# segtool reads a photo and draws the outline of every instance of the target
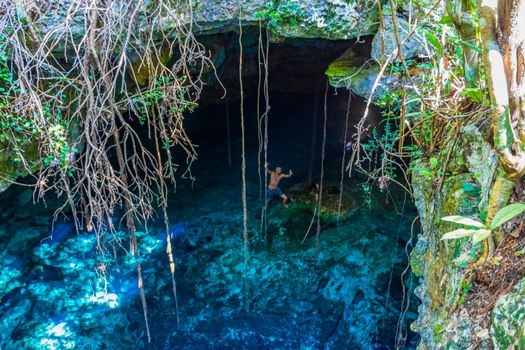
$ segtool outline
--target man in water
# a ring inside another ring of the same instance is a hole
[[[278,186],[281,179],[291,177],[293,174],[291,169],[288,174],[283,174],[281,166],[277,166],[274,171],[268,170],[267,165],[265,167],[267,172],[270,176],[270,180],[266,192],[266,198],[267,196],[266,204],[274,198],[281,198],[284,206],[286,209],[288,206],[287,202],[288,198],[284,193]]]

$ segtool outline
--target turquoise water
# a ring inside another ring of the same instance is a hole
[[[406,334],[409,322],[415,319],[416,300],[411,291],[415,282],[408,272],[401,284],[401,275],[407,264],[405,248],[410,239],[410,225],[416,214],[409,200],[402,192],[392,189],[392,193],[365,192],[362,178],[345,179],[344,192],[350,203],[339,222],[323,220],[319,243],[319,254],[316,261],[315,230],[301,243],[312,218],[312,211],[303,204],[311,188],[305,185],[308,131],[295,127],[296,119],[282,117],[272,135],[270,155],[274,161],[294,170],[295,176],[281,184],[292,199],[291,207],[285,210],[277,200],[269,204],[267,238],[262,238],[260,227],[260,188],[257,175],[256,146],[253,136],[248,142],[248,216],[250,240],[250,257],[248,266],[243,262],[242,217],[238,135],[233,131],[234,165],[227,167],[223,137],[210,140],[209,134],[197,132],[201,127],[198,114],[189,129],[200,148],[200,158],[192,169],[197,182],[179,181],[177,193],[170,193],[170,228],[176,264],[177,308],[173,293],[165,247],[165,232],[160,218],[138,233],[152,342],[148,345],[136,276],[135,262],[126,252],[128,247],[127,234],[123,231],[104,235],[106,251],[97,252],[95,234],[86,232],[76,233],[71,223],[61,217],[52,229],[52,215],[58,204],[55,199],[49,197],[47,204],[33,205],[30,189],[13,188],[0,195],[0,259],[2,278],[0,283],[1,313],[0,349],[394,349],[396,330]],[[340,160],[337,154],[338,138],[334,137],[325,166],[327,170],[325,187],[334,194],[338,193]],[[397,341],[400,348],[414,348],[416,337],[409,333],[406,341]],[[115,216],[114,221],[119,228],[120,217]],[[408,301],[410,305],[406,313],[402,313]]]
[[[400,305],[398,280],[405,258],[401,241],[392,243],[396,233],[391,230],[399,225],[395,218],[372,216],[355,213],[339,227],[332,225],[321,232],[319,261],[315,264],[315,237],[308,238],[302,246],[287,226],[289,217],[284,216],[282,226],[271,223],[272,244],[269,249],[252,238],[252,252],[248,270],[245,275],[239,222],[240,218],[237,190],[218,189],[212,192],[196,194],[200,200],[172,213],[183,220],[173,226],[180,323],[177,329],[177,312],[172,294],[162,228],[152,226],[148,232],[139,235],[153,344],[147,345],[133,262],[121,251],[116,261],[108,253],[104,258],[95,254],[96,238],[90,233],[76,234],[68,224],[57,224],[54,240],[39,242],[49,228],[46,213],[33,213],[29,217],[4,210],[0,231],[2,235],[2,282],[1,287],[3,323],[2,349],[123,348],[197,349],[258,348],[276,349],[321,348],[381,348],[383,339],[392,342]],[[94,270],[104,259],[108,271]],[[388,282],[393,267],[394,278],[388,295]],[[306,221],[299,233],[306,233]],[[275,203],[275,209],[282,211],[280,204]],[[121,233],[124,246],[127,237]],[[208,208],[197,203],[210,203]]]

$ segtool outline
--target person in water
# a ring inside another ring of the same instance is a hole
[[[274,171],[269,171],[266,164],[266,171],[270,176],[270,180],[266,192],[267,199],[266,200],[266,205],[270,201],[275,198],[281,198],[284,207],[287,208],[288,206],[287,202],[288,198],[280,188],[278,187],[280,182],[283,178],[290,178],[293,174],[290,169],[288,174],[282,173],[282,168],[279,166],[276,167]]]

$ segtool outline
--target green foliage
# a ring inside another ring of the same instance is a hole
[[[453,261],[457,266],[465,268],[473,261],[477,258],[477,256],[476,249],[472,248],[467,252],[462,253],[459,257],[453,260]]]
[[[383,153],[388,153],[389,158],[403,158],[402,163],[409,163],[408,172],[434,181],[439,181],[437,189],[441,187],[449,174],[454,175],[461,171],[461,159],[456,142],[462,126],[486,118],[486,110],[488,106],[488,90],[484,80],[478,26],[478,17],[474,7],[469,15],[474,27],[473,38],[464,39],[459,32],[451,16],[447,14],[438,21],[425,21],[418,24],[419,37],[425,42],[430,52],[428,59],[396,59],[386,65],[386,73],[395,76],[402,88],[388,90],[377,103],[383,110],[383,119],[391,122],[391,127],[397,135],[397,140],[393,140],[390,148],[385,148]],[[468,194],[471,199],[479,195],[479,191],[472,191]],[[469,207],[476,201],[465,200],[462,204]],[[480,63],[473,68],[470,61]]]
[[[25,147],[41,143],[43,152],[42,161],[44,166],[58,166],[70,173],[72,170],[69,166],[72,159],[72,154],[77,151],[68,142],[68,122],[62,115],[60,109],[54,107],[52,102],[45,103],[41,108],[28,115],[18,113],[13,101],[23,95],[25,91],[21,89],[10,65],[10,59],[8,55],[5,35],[0,35],[0,142],[11,143],[11,149],[15,155],[10,159],[15,163],[22,162]],[[58,94],[51,96],[51,100],[64,97]]]
[[[188,93],[188,88],[182,86],[185,79],[181,77],[177,82],[173,76],[161,76],[156,80],[153,88],[140,94],[132,100],[134,110],[139,120],[140,125],[145,125],[146,123],[149,112],[152,108],[157,108],[165,103],[169,100],[169,95],[168,90],[175,85],[180,86],[177,90],[176,95],[176,103],[171,103],[171,105],[168,112],[175,115],[179,115],[187,111],[193,112],[196,107],[196,103],[188,101],[186,97]],[[167,148],[169,148],[169,144],[168,142]]]
[[[301,9],[297,3],[283,3],[279,0],[270,0],[266,5],[265,9],[256,13],[255,14],[255,18],[259,20],[268,22],[272,26],[281,26],[287,24],[293,26],[297,26],[298,22],[297,18],[299,18],[301,14]]]
[[[17,80],[10,68],[5,35],[0,34],[0,142],[5,144],[9,140],[13,140],[14,146],[10,149],[16,153],[20,153],[24,145],[29,144],[33,141],[34,137],[40,133],[39,129],[32,119],[25,116],[19,115],[13,112],[14,106],[14,96],[22,93]],[[16,156],[11,159],[15,162],[20,162],[21,158]]]
[[[459,304],[463,304],[465,303],[465,299],[472,287],[472,285],[468,278],[462,278],[458,284],[454,286],[454,289],[451,295],[450,303],[453,307],[458,305]]]
[[[458,301],[460,304],[464,304],[465,300],[465,296],[466,296],[472,287],[472,285],[467,279],[463,279],[460,284],[459,295],[459,299]]]
[[[493,231],[512,219],[525,212],[525,203],[515,203],[502,208],[495,215],[488,228],[487,225],[475,220],[458,215],[443,217],[441,220],[458,224],[465,226],[464,228],[457,229],[446,233],[440,238],[443,240],[447,240],[465,238],[470,237],[473,245],[474,245],[486,239],[491,235]]]
[[[367,182],[365,182],[361,184],[360,185],[364,193],[365,200],[365,204],[368,209],[370,209],[372,205],[372,196],[371,198],[372,190],[372,186]]]
[[[467,97],[473,101],[479,104],[484,104],[482,103],[488,104],[488,99],[487,92],[483,91],[479,88],[465,88],[462,93],[462,96]]]
[[[381,164],[382,171],[381,176],[385,176],[391,179],[395,179],[397,176],[395,163],[389,159],[385,151],[392,148],[398,139],[398,131],[392,126],[393,122],[386,117],[384,120],[384,130],[381,135],[376,128],[372,129],[367,142],[363,144],[363,149],[370,161],[370,165],[377,164]],[[385,117],[387,112],[383,112]]]
[[[448,217],[443,217],[442,220],[459,224],[466,226],[469,226],[474,227],[478,229],[486,227],[484,225],[484,224],[472,219],[463,217],[461,216],[446,216]]]
[[[507,206],[499,210],[495,215],[491,222],[490,229],[493,230],[497,228],[525,211],[525,204],[521,203],[516,203]]]
[[[472,104],[485,106],[488,98],[484,84],[466,89],[464,81],[465,59],[463,49],[463,41],[449,19],[444,18],[440,23],[430,22],[422,22],[420,29],[429,47],[434,53],[426,62],[415,59],[394,60],[387,65],[386,70],[388,74],[397,76],[403,88],[387,90],[376,103],[383,108],[383,119],[390,123],[390,134],[395,136],[382,151],[388,159],[395,157],[408,159],[409,171],[431,179],[442,178],[447,169],[443,169],[443,165],[447,165],[447,150],[453,145],[452,138],[457,136],[448,134],[457,130],[456,122],[461,122],[464,111],[476,109]],[[454,118],[444,117],[442,116],[454,116]],[[394,163],[389,160],[387,164]],[[420,159],[420,162],[413,162]]]

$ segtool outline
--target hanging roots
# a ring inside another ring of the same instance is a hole
[[[20,6],[14,1],[7,1],[0,5],[0,34],[13,78],[17,83],[3,96],[10,104],[2,104],[2,118],[12,123],[1,130],[14,149],[20,149],[20,139],[27,139],[38,144],[41,162],[35,176],[35,184],[39,197],[50,191],[65,195],[74,213],[78,228],[99,228],[120,208],[130,208],[123,216],[145,222],[150,218],[158,201],[163,201],[155,190],[163,187],[166,179],[174,180],[175,167],[168,150],[173,146],[181,146],[187,154],[190,162],[196,158],[195,149],[183,130],[183,111],[194,108],[202,87],[201,74],[211,63],[203,48],[192,35],[191,4],[180,3],[169,5],[163,1],[137,1],[130,5],[128,1],[80,0],[72,1],[62,21],[43,31],[46,16],[53,16],[55,10],[42,5],[37,10],[33,2],[28,0]],[[145,147],[136,131],[130,125],[133,118],[151,133],[157,133],[164,153],[161,159]],[[29,172],[33,174],[34,163],[20,151],[18,155]],[[114,158],[119,158],[120,152],[125,166],[115,165]],[[169,22],[170,32],[159,30]],[[140,28],[153,28],[155,31],[145,31]],[[180,13],[188,13],[184,19]],[[175,58],[175,63],[167,63]]]
[[[174,146],[180,146],[186,152],[188,167],[196,157],[196,150],[183,129],[183,111],[194,109],[202,88],[201,75],[214,68],[204,48],[192,34],[193,20],[192,1],[70,0],[67,8],[57,1],[5,0],[0,3],[0,81],[1,144],[3,148],[15,150],[17,161],[34,177],[35,197],[40,198],[52,191],[66,200],[57,211],[55,217],[68,206],[72,211],[77,229],[94,230],[97,236],[97,251],[105,255],[114,241],[112,217],[122,211],[130,236],[130,254],[138,256],[135,223],[145,224],[155,213],[155,208],[161,208],[167,224],[167,187],[170,182],[175,186],[175,173],[177,169],[170,152]],[[141,125],[155,141],[156,150],[149,150],[132,127],[132,123]],[[167,248],[172,276],[175,270],[169,237],[167,233]],[[146,315],[140,265],[138,265],[139,285]],[[32,145],[38,146],[38,154],[30,157],[27,149]],[[188,169],[182,176],[192,176]]]

